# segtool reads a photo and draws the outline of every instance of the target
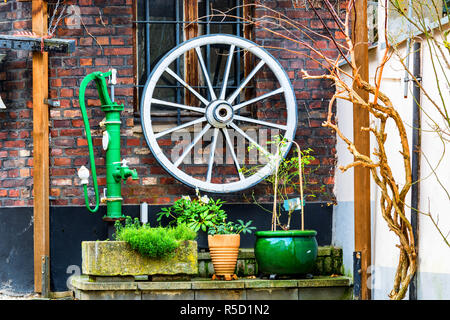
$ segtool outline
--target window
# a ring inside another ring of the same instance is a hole
[[[224,33],[251,38],[251,31],[250,26],[237,17],[250,16],[250,8],[241,6],[250,0],[137,0],[137,76],[138,98],[142,93],[146,82],[154,67],[167,52],[186,40],[202,35],[218,33]],[[196,57],[192,54],[176,61],[172,67],[174,72],[181,76],[188,83],[202,94],[208,95],[207,86],[203,83]],[[191,94],[178,82],[166,77],[164,83],[157,84],[158,96],[168,101],[187,104],[191,104]],[[213,82],[213,86],[218,88],[220,79],[219,75],[223,73],[226,57],[223,53],[224,47],[206,47],[205,58],[206,66]],[[237,88],[252,63],[242,54],[238,53],[238,57],[235,61],[231,71],[229,89]],[[180,117],[180,110],[170,111],[165,109],[160,111],[161,117]],[[227,17],[213,15],[219,12],[214,10],[228,13]]]

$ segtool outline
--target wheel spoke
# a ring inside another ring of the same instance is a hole
[[[238,126],[231,122],[230,125],[233,128],[240,134],[245,138],[251,143],[255,145],[260,151],[269,156],[272,157],[272,154],[265,149],[261,146],[248,135],[238,127]]]
[[[232,62],[233,57],[234,53],[235,45],[231,45],[230,47],[229,54],[227,61],[226,66],[224,73],[223,82],[219,98],[220,99],[222,100],[226,98],[225,97],[227,85],[228,80]]]
[[[258,64],[252,71],[244,80],[241,84],[232,94],[227,100],[230,104],[234,101],[239,94],[240,92],[247,84],[265,63],[262,59]]]
[[[207,177],[206,181],[209,182],[211,182],[212,170],[214,159],[216,146],[217,142],[217,138],[219,130],[218,128],[215,128],[214,131],[210,149],[209,161],[208,166]]]
[[[207,124],[202,130],[194,139],[184,151],[182,155],[178,158],[176,162],[174,163],[175,167],[178,167],[190,151],[195,145],[209,129],[212,126],[209,124]]]
[[[206,99],[202,96],[188,84],[182,79],[174,72],[169,68],[168,68],[164,70],[168,73],[175,79],[180,83],[198,98],[203,104],[207,106],[209,103],[207,99]]]
[[[287,130],[287,127],[288,126],[275,123],[272,123],[255,119],[250,118],[237,115],[234,115],[234,119],[242,121],[254,123],[258,124],[275,128],[283,130]]]
[[[226,128],[222,128],[227,144],[231,152],[232,157],[236,167],[238,173],[241,181],[245,179],[241,171],[240,166],[237,159],[236,155],[234,151],[234,147],[229,136],[228,131]]]
[[[206,117],[201,117],[201,118],[191,121],[176,127],[165,130],[156,134],[155,133],[155,138],[157,139],[165,135],[175,131],[180,130],[187,127],[194,125],[201,122],[206,121]]]
[[[206,109],[197,107],[189,106],[185,105],[171,102],[161,100],[153,98],[152,100],[151,98],[151,103],[153,103],[168,106],[176,108],[188,110],[201,113],[204,114]]]
[[[201,68],[208,86],[212,100],[216,100],[217,98],[214,91],[209,75],[204,62],[200,48],[201,47],[196,47],[195,50],[197,54],[200,64]]]
[[[279,88],[275,90],[262,95],[249,100],[233,106],[233,111],[236,111],[248,105],[259,101],[274,95],[284,92],[284,90],[283,88]]]

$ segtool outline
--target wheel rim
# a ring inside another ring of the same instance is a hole
[[[286,73],[279,63],[264,49],[249,40],[234,36],[218,34],[198,37],[184,42],[167,53],[156,65],[145,86],[141,102],[141,122],[146,141],[158,162],[176,179],[187,185],[207,192],[226,193],[239,191],[252,187],[273,172],[275,165],[281,158],[270,154],[266,147],[261,146],[237,125],[237,121],[254,125],[259,125],[281,130],[288,142],[282,146],[280,154],[284,157],[289,150],[296,131],[297,121],[297,108],[295,96],[291,83]],[[270,159],[266,165],[250,176],[246,177],[240,172],[241,168],[234,149],[234,144],[228,133],[231,128],[240,136],[248,142],[257,146],[259,152],[265,153]],[[286,112],[286,123],[280,124],[238,115],[239,110],[245,107],[276,95],[284,97]],[[210,99],[204,97],[170,68],[171,63],[191,50],[195,50],[200,67],[199,73],[203,75],[209,93]],[[207,73],[201,47],[217,44],[229,45],[229,52],[227,56],[222,85],[218,93],[214,90],[210,79],[210,74]],[[203,180],[196,178],[180,169],[180,165],[198,142],[211,129],[212,137],[207,165],[207,173]],[[163,74],[167,74],[180,84],[200,101],[201,107],[165,101],[153,96],[157,83]],[[230,152],[239,180],[227,183],[212,183],[212,176],[216,145],[219,132],[222,132],[225,142],[223,143]],[[152,123],[152,105],[162,105],[166,107],[195,112],[199,118],[160,132],[155,132]],[[184,150],[177,160],[173,161],[166,156],[158,143],[159,139],[173,132],[185,129],[202,123],[202,130],[194,135],[194,139]],[[264,65],[272,71],[278,82],[279,88],[242,102],[234,103],[237,97],[248,83]],[[231,94],[226,95],[228,79],[233,58],[239,49],[248,51],[259,59],[258,63],[235,90]]]

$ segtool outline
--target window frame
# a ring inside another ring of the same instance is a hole
[[[175,46],[180,44],[199,35],[199,25],[205,25],[205,35],[210,33],[210,28],[212,24],[220,23],[237,25],[234,35],[245,37],[246,39],[253,40],[253,27],[251,23],[245,23],[244,20],[251,20],[254,15],[254,7],[248,5],[254,0],[234,0],[236,5],[236,15],[244,19],[224,22],[202,20],[199,16],[199,6],[198,0],[173,0],[175,5],[175,20],[151,20],[151,10],[149,4],[150,0],[134,0],[134,6],[135,18],[133,22],[135,29],[134,43],[135,49],[135,116],[140,116],[139,108],[140,102],[140,97],[145,85],[141,80],[143,79],[147,80],[152,70],[151,66],[152,62],[150,58],[151,42],[151,35],[150,28],[151,24],[175,24]],[[197,59],[194,54],[186,54],[184,64],[185,67],[190,66],[190,73],[184,72],[186,82],[200,88],[206,88],[206,85],[199,85],[200,80]],[[138,28],[139,24],[144,24],[145,54],[145,78],[139,79],[139,50]],[[253,62],[250,57],[243,55],[244,63],[243,67],[244,77],[252,70]],[[174,86],[168,86],[166,87],[175,89],[177,102],[181,100],[181,90],[186,90],[179,82]],[[139,20],[137,12],[139,5],[138,1],[142,1],[145,9],[145,20]],[[230,88],[238,87],[242,80],[239,76],[241,72],[241,64],[236,62],[236,84]],[[211,14],[210,5],[212,0],[204,0],[205,4],[206,17]],[[185,91],[185,104],[190,104],[192,99],[191,93]],[[244,93],[246,97],[252,95],[253,85],[246,88]],[[180,62],[176,61],[176,72],[180,75]],[[180,109],[176,111],[177,122],[180,123]],[[210,71],[209,58],[206,59],[207,70]],[[240,61],[240,52],[237,52],[238,57],[235,61]],[[207,48],[207,57],[209,57],[209,48]],[[167,116],[164,112],[160,116]],[[158,117],[158,111],[154,114]],[[180,11],[181,2],[183,5]],[[162,88],[167,86],[160,86]]]

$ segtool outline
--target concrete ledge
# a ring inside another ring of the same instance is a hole
[[[223,281],[198,278],[188,281],[153,282],[149,281],[119,282],[107,282],[91,281],[88,276],[72,276],[71,281],[76,299],[86,300],[109,299],[127,300],[132,299],[142,299],[165,300],[169,299],[186,300],[254,300],[276,299],[293,300],[318,300],[335,299],[341,300],[352,299],[352,283],[350,278],[341,276],[337,277],[320,276],[310,279],[269,280],[261,279],[242,279],[231,281]]]

